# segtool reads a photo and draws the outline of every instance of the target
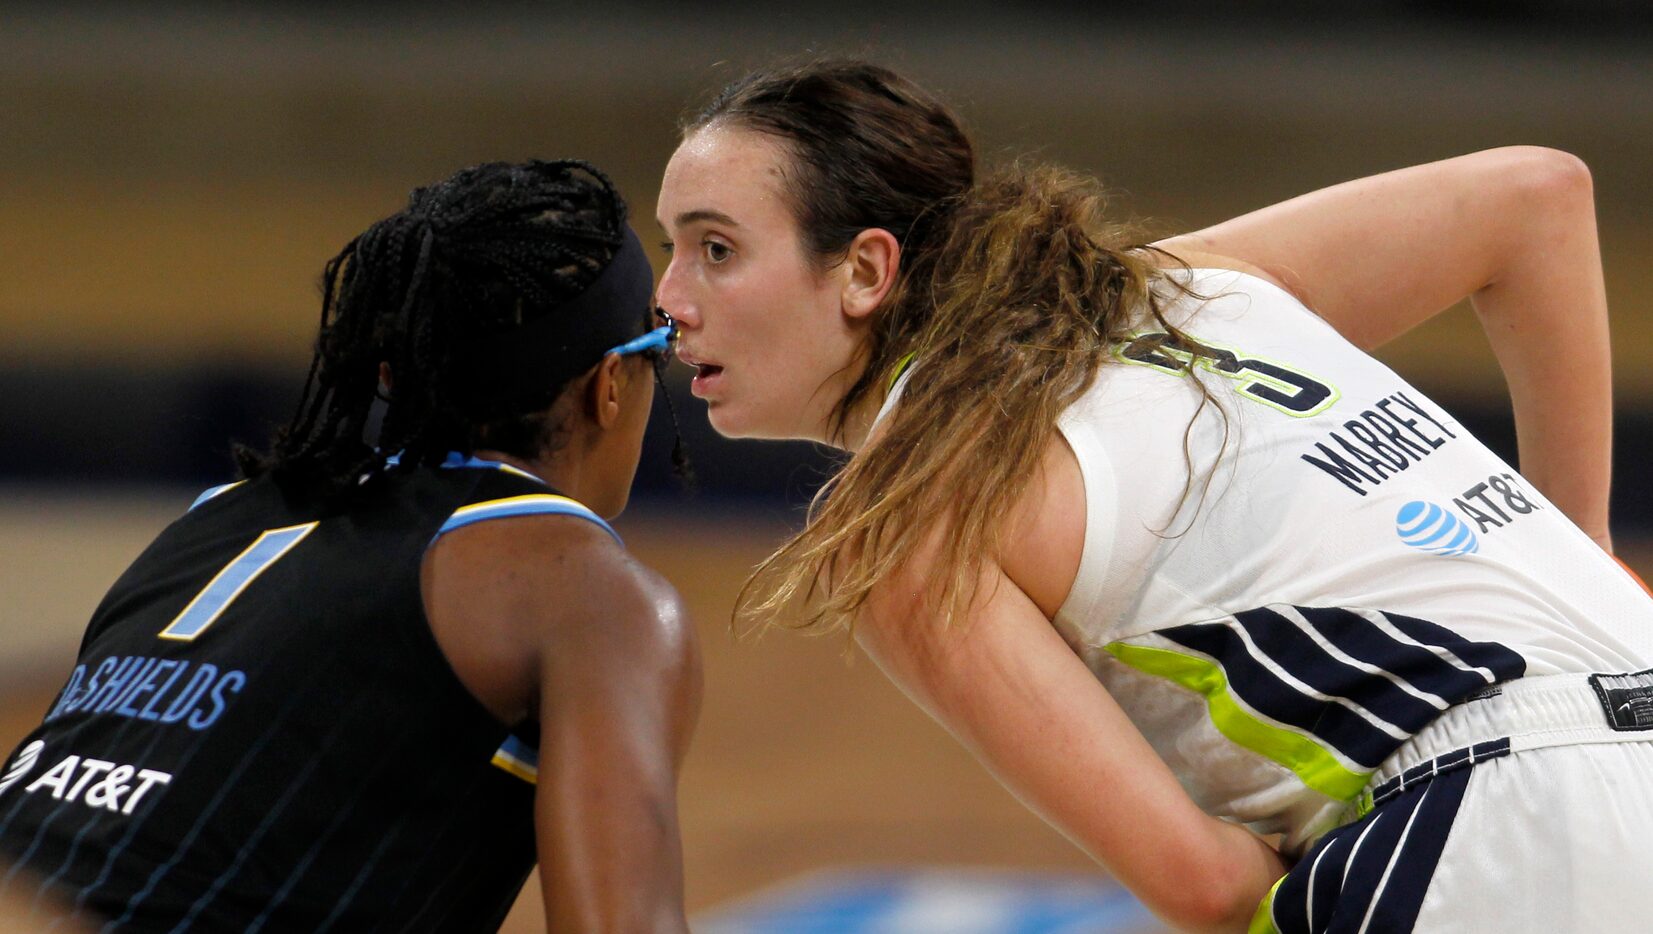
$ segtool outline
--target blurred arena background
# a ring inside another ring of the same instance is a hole
[[[1572,150],[1593,168],[1615,335],[1618,434],[1615,528],[1632,564],[1648,570],[1653,429],[1653,41],[1633,0],[1182,3],[1174,12],[1105,0],[1076,13],[1058,2],[848,3],[748,10],[647,2],[578,5],[482,2],[457,7],[266,2],[0,5],[0,755],[33,725],[66,674],[85,619],[124,564],[203,487],[228,478],[230,440],[261,442],[292,406],[308,360],[321,264],[361,227],[397,208],[409,189],[479,160],[579,156],[606,168],[629,198],[644,242],[657,240],[652,201],[681,113],[748,66],[798,54],[867,54],[909,72],[958,104],[991,158],[1033,154],[1099,173],[1119,194],[1119,210],[1162,234],[1188,229],[1335,181],[1495,145],[1530,142]],[[674,388],[703,486],[693,499],[677,493],[665,465],[670,423],[658,412],[632,509],[619,525],[635,550],[683,589],[705,635],[707,688],[704,717],[681,788],[690,903],[707,931],[1151,931],[1130,906],[1062,888],[1092,872],[1089,861],[1024,810],[840,641],[778,637],[737,645],[727,634],[728,611],[745,570],[784,534],[830,461],[807,445],[731,445],[714,438],[679,375]],[[1503,382],[1471,312],[1459,308],[1382,351],[1392,365],[1514,459]],[[1008,919],[1027,892],[1076,909],[1043,926]],[[902,875],[922,867],[981,867],[1041,875]],[[537,910],[530,895],[507,929],[534,930]]]

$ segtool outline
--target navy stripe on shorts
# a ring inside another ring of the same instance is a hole
[[[1412,931],[1473,770],[1453,767],[1404,787],[1360,820],[1327,833],[1280,883],[1272,898],[1272,918],[1278,934],[1358,934],[1365,931],[1398,934]]]

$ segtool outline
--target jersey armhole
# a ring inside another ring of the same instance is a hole
[[[1249,272],[1225,267],[1190,267],[1190,284],[1204,275],[1224,275],[1247,281],[1242,285],[1244,290],[1249,290],[1259,287],[1279,297],[1295,309],[1301,311],[1306,319],[1327,329],[1344,340],[1348,340],[1336,327],[1295,294],[1288,290],[1278,283]],[[1256,283],[1254,287],[1247,283]]]
[[[1083,633],[1098,608],[1112,555],[1117,517],[1117,483],[1110,459],[1100,440],[1082,418],[1071,418],[1065,414],[1058,422],[1058,428],[1073,451],[1080,468],[1086,501],[1085,531],[1079,566],[1067,597],[1055,616],[1054,621],[1063,632]]]

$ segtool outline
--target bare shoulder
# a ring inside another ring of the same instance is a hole
[[[600,525],[578,518],[553,514],[490,520],[447,533],[427,553],[421,582],[432,633],[463,683],[497,715],[509,722],[533,709],[548,661],[605,666],[643,657],[668,665],[675,660],[689,662],[696,655],[695,634],[679,595],[662,577],[636,559]]]
[[[1059,430],[1048,442],[1036,474],[1008,514],[999,565],[1007,578],[1021,588],[1047,618],[1053,619],[1066,600],[1079,570],[1086,535],[1087,503],[1082,472],[1076,454]]]
[[[663,578],[636,559],[603,527],[584,519],[559,515],[530,515],[479,523],[444,535],[432,548],[431,560],[456,572],[458,588],[486,600],[543,605],[545,595],[558,595],[561,608],[573,610],[589,607],[617,609],[653,608],[672,616],[681,610],[676,592]]]
[[[997,543],[996,559],[985,566],[995,574],[1000,572],[1052,620],[1065,602],[1076,577],[1083,552],[1088,512],[1083,475],[1076,454],[1060,431],[1054,432],[1026,485],[996,521],[993,538]],[[921,543],[896,573],[884,579],[873,593],[871,616],[901,619],[933,609],[926,601],[934,598],[942,577],[936,573],[952,525],[943,517],[928,527]],[[897,627],[914,632],[927,632],[929,627]]]
[[[605,534],[601,545],[595,545],[575,583],[580,592],[572,597],[580,608],[578,617],[601,628],[607,637],[665,654],[675,654],[692,648],[695,632],[681,596],[667,580]]]

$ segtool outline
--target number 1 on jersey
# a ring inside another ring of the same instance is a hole
[[[160,638],[178,641],[192,641],[210,626],[248,585],[310,533],[320,523],[312,522],[301,525],[266,530],[238,556],[223,568],[159,634]]]

